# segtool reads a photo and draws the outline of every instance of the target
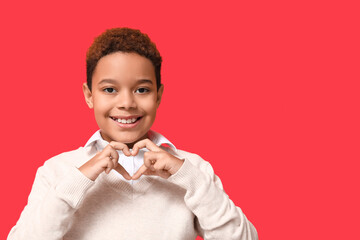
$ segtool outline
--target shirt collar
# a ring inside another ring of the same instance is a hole
[[[159,133],[152,130],[149,130],[148,132],[148,136],[150,140],[156,144],[158,146],[165,144],[167,145],[175,151],[177,151],[177,150],[174,144],[169,141],[169,140]],[[100,133],[100,129],[93,134],[87,142],[84,147],[85,148],[93,144],[96,144],[105,147],[108,143],[107,141],[103,139]]]

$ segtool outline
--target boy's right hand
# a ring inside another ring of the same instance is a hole
[[[112,141],[100,152],[98,152],[95,156],[80,167],[79,166],[79,170],[87,177],[93,181],[104,171],[108,174],[112,169],[113,169],[120,173],[126,180],[131,180],[131,176],[129,174],[118,162],[119,155],[116,150],[120,150],[127,156],[131,156],[129,149],[126,144],[121,143]]]

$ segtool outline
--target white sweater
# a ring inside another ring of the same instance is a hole
[[[188,240],[195,239],[198,235],[207,240],[214,239],[253,239],[258,239],[256,230],[239,208],[235,206],[224,191],[220,180],[215,174],[210,164],[197,155],[179,150],[165,149],[180,158],[184,159],[184,163],[177,173],[166,179],[160,177],[142,175],[138,182],[132,184],[120,179],[118,174],[113,169],[108,175],[103,173],[93,182],[84,175],[77,169],[96,154],[96,148],[92,145],[85,148],[81,147],[76,150],[63,153],[48,160],[37,172],[27,205],[24,209],[17,223],[11,230],[7,239],[12,240],[118,240],[157,239]]]

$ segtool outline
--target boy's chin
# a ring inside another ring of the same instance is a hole
[[[139,141],[146,138],[147,136],[147,134],[140,136],[126,136],[118,137],[114,137],[113,141],[120,142],[125,144],[128,145],[129,148],[132,148],[133,145]]]

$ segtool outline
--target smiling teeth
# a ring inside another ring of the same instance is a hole
[[[138,119],[134,118],[131,118],[133,119],[126,119],[128,120],[124,119],[116,119],[116,121],[120,123],[127,124],[133,123]]]

